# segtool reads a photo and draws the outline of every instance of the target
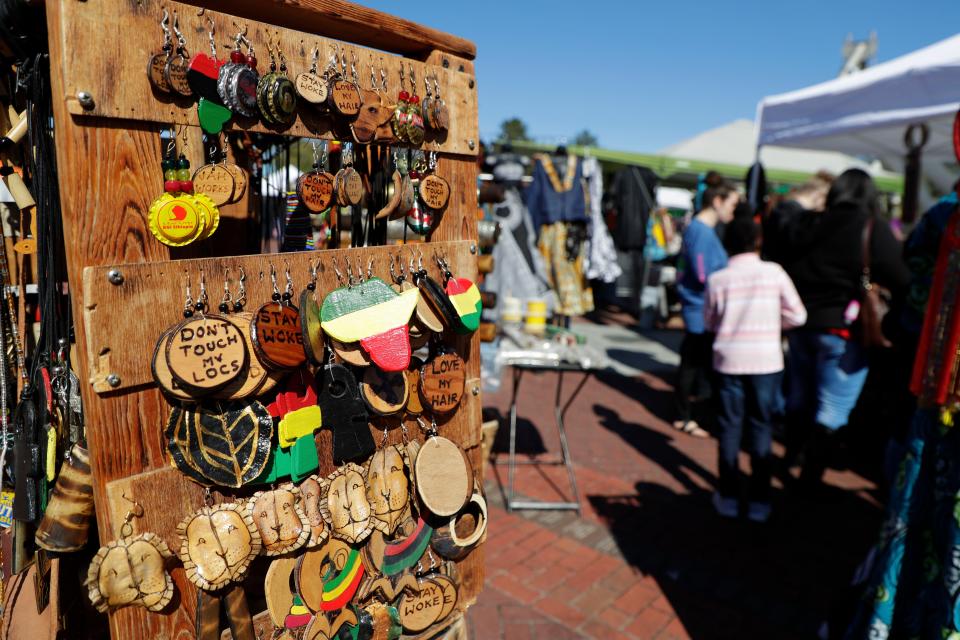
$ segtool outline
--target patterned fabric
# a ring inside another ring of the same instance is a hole
[[[940,420],[938,408],[917,410],[908,438],[907,452],[897,474],[879,540],[862,572],[867,577],[863,600],[845,636],[846,640],[886,640],[890,638],[907,638],[921,640],[960,640],[960,429],[945,426]]]
[[[806,320],[806,311],[792,282],[781,266],[775,263],[762,261],[756,253],[745,253],[731,257],[727,267],[709,275],[705,311],[705,325],[707,330],[717,333],[713,344],[713,362],[716,372],[732,375],[751,375],[768,374],[782,371],[784,367],[781,331],[802,325]]]
[[[580,316],[593,310],[594,306],[592,290],[585,279],[583,268],[586,243],[581,243],[577,255],[568,257],[567,245],[569,225],[561,221],[541,226],[540,233],[539,249],[547,265],[547,275],[551,287],[557,295],[558,303],[554,313],[567,316]]]
[[[622,270],[617,261],[617,253],[611,236],[602,215],[603,179],[599,162],[596,158],[590,157],[583,160],[582,169],[584,177],[587,181],[587,189],[589,229],[584,268],[587,279],[611,283],[616,281],[622,274]]]

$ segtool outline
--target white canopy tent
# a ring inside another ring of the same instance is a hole
[[[924,123],[929,127],[929,140],[922,153],[923,178],[939,192],[947,191],[960,175],[952,147],[952,124],[960,105],[960,34],[924,48],[859,72],[788,93],[766,97],[758,105],[757,122],[758,148],[766,145],[789,146],[837,151],[880,160],[889,169],[902,172],[907,151],[903,137],[909,125]]]

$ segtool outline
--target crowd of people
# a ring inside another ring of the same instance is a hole
[[[907,267],[911,250],[923,245],[923,227],[919,225],[904,246],[881,213],[879,193],[868,173],[853,168],[836,177],[821,173],[763,212],[745,205],[736,189],[717,174],[708,174],[701,207],[684,230],[677,285],[685,328],[675,389],[676,429],[694,437],[708,437],[699,407],[709,407],[719,429],[719,480],[713,503],[720,516],[739,517],[743,502],[747,518],[762,523],[771,516],[770,485],[775,466],[799,492],[817,492],[826,468],[834,462],[839,449],[838,434],[847,423],[863,389],[874,354],[882,350],[909,371],[920,328],[911,284],[925,275]],[[737,459],[746,432],[752,472],[744,502]],[[782,424],[786,455],[776,462],[771,455],[774,427]]]

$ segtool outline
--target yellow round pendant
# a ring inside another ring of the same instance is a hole
[[[205,194],[201,193],[197,193],[192,196],[203,216],[206,223],[202,231],[197,238],[199,240],[204,240],[210,237],[217,230],[220,219],[219,209],[211,198]]]
[[[203,231],[206,225],[205,215],[192,196],[185,194],[174,196],[166,192],[152,203],[149,214],[149,224],[151,232],[159,241],[169,246],[181,246],[189,243],[196,239]]]

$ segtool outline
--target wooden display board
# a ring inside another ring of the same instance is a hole
[[[251,307],[266,300],[269,265],[281,271],[289,264],[298,292],[307,281],[307,265],[321,260],[320,292],[331,287],[330,257],[373,258],[376,275],[387,276],[388,256],[400,252],[397,247],[237,257],[253,208],[249,197],[222,208],[221,228],[210,240],[174,250],[156,241],[147,228],[147,210],[162,188],[160,129],[175,123],[186,124],[191,140],[200,140],[193,104],[165,101],[151,90],[145,71],[147,56],[161,45],[159,0],[90,0],[47,3],[57,154],[69,276],[78,351],[77,372],[89,382],[82,389],[101,543],[116,539],[121,524],[123,496],[145,502],[145,517],[134,521],[136,531],[153,531],[169,542],[175,539],[173,510],[198,505],[203,490],[170,467],[162,429],[171,407],[149,378],[149,359],[160,330],[174,321],[183,303],[183,272],[205,270],[214,307],[222,287],[222,269],[245,266]],[[311,48],[321,46],[321,69],[334,38],[360,61],[361,85],[367,87],[370,61],[388,70],[390,91],[399,91],[399,65],[413,65],[421,85],[424,73],[438,76],[453,124],[447,136],[424,145],[442,152],[438,171],[451,185],[451,202],[423,249],[425,263],[439,250],[463,277],[475,277],[477,109],[472,43],[341,0],[207,0],[194,3],[162,3],[171,10],[176,8],[191,52],[208,51],[207,18],[215,22],[218,43],[228,42],[235,31],[234,22],[247,24],[251,38],[279,38],[293,75],[308,68]],[[109,614],[112,639],[194,638],[197,592],[179,567],[175,569],[176,606],[162,615],[131,607]],[[442,434],[462,446],[475,469],[481,469],[479,374],[478,339],[474,336],[453,341],[466,363],[466,391],[461,409],[439,424]],[[483,545],[456,564],[460,583],[459,610],[473,603],[483,584]],[[333,138],[329,121],[302,117],[281,134]],[[323,474],[332,472],[330,431],[321,429],[316,436]],[[123,275],[123,284],[112,284],[106,274],[114,268]],[[191,143],[189,156],[198,165],[200,144]],[[265,130],[259,124],[241,123],[231,129]],[[400,442],[400,429],[390,428],[388,442]],[[265,67],[269,58],[262,49],[257,55]],[[93,102],[81,102],[79,93],[87,93]],[[375,418],[370,428],[379,434],[381,427]]]

